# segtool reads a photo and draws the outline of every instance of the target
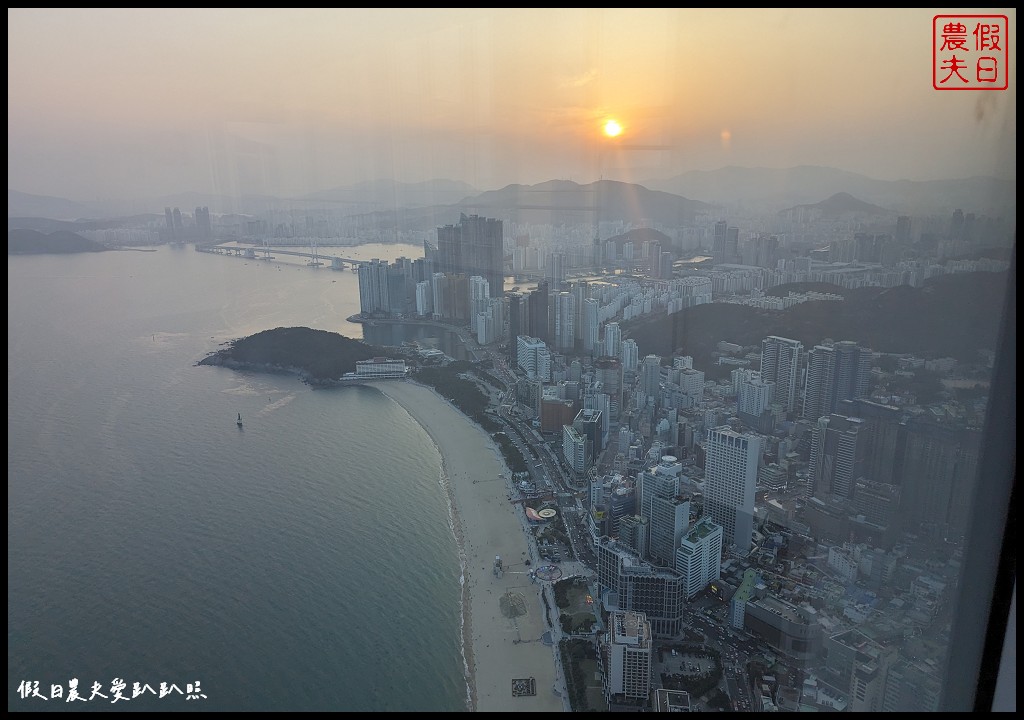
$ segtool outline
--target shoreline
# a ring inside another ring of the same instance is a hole
[[[563,712],[563,699],[553,691],[557,682],[554,648],[550,644],[541,585],[531,579],[526,561],[532,555],[519,510],[508,502],[510,473],[497,446],[484,430],[430,387],[409,380],[371,384],[403,408],[428,434],[441,456],[440,484],[445,488],[451,510],[450,521],[461,564],[462,642],[469,710],[480,712],[502,711]],[[536,695],[514,696],[512,690],[513,679],[534,678]],[[495,556],[501,556],[504,572],[494,572]]]

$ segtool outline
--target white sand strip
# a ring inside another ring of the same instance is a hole
[[[472,710],[482,711],[562,712],[563,699],[554,692],[556,680],[554,649],[540,640],[546,629],[540,584],[531,581],[525,560],[530,557],[521,516],[522,508],[509,502],[508,469],[495,443],[486,432],[431,388],[408,381],[373,382],[373,386],[402,406],[430,434],[441,454],[453,508],[455,533],[464,561],[463,642],[468,670]],[[512,681],[519,678],[535,678],[536,696],[513,696]],[[510,605],[525,613],[511,619],[502,608]],[[505,572],[494,574],[495,556],[502,558]]]

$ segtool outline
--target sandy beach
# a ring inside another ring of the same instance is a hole
[[[483,712],[502,711],[562,712],[564,700],[553,691],[557,681],[553,646],[542,642],[546,627],[540,583],[532,582],[526,562],[530,552],[523,527],[522,508],[509,502],[508,469],[499,451],[488,434],[432,389],[409,381],[377,382],[372,385],[402,406],[428,432],[441,453],[455,517],[454,527],[464,566],[464,613],[464,650],[468,666],[472,710]],[[513,680],[534,678],[536,695],[514,695]],[[494,572],[495,556],[501,556],[505,572]]]

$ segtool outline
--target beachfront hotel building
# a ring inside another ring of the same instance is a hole
[[[654,567],[640,560],[631,549],[608,537],[602,537],[595,542],[597,558],[597,576],[605,609],[609,611],[618,610],[644,613],[650,623],[653,635],[657,637],[673,637],[681,631],[686,598],[681,576],[675,570]]]
[[[646,701],[650,694],[653,664],[653,644],[650,624],[643,612],[617,611],[610,614],[608,620],[608,631],[599,643],[603,680],[602,684],[606,700]]]
[[[408,369],[404,360],[397,360],[381,357],[377,357],[367,360],[357,361],[355,376],[360,379],[396,379],[408,377]]]

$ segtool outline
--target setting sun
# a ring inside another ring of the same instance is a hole
[[[614,120],[609,120],[603,125],[603,130],[606,136],[611,137],[616,137],[622,132],[622,128],[620,124]]]

